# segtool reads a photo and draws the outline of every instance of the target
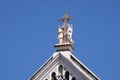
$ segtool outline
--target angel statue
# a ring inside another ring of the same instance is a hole
[[[59,44],[62,44],[63,42],[63,31],[59,26],[58,31],[58,38]]]
[[[68,42],[73,44],[72,36],[73,30],[72,25],[68,24],[66,35],[67,35]]]

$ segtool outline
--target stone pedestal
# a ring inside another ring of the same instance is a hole
[[[57,52],[62,51],[73,51],[73,49],[74,49],[72,44],[68,43],[63,43],[65,44],[55,44],[54,47],[55,47]]]

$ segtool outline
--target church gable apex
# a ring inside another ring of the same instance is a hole
[[[76,57],[72,55],[71,52],[66,52],[66,54],[65,54],[62,52],[57,52],[53,54],[54,55],[47,60],[49,61],[45,61],[47,62],[40,68],[38,70],[30,79],[31,80],[46,80],[44,79],[48,80],[52,80],[51,79],[53,76],[57,78],[59,80],[61,79],[59,78],[65,78],[65,76],[69,74],[69,76],[70,80],[72,80],[73,76],[74,77],[78,80],[99,80],[94,74],[79,61],[75,58]]]

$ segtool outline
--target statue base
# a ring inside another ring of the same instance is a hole
[[[62,51],[73,51],[73,49],[74,49],[72,44],[68,43],[63,43],[65,44],[55,44],[54,47],[55,47],[57,52]]]

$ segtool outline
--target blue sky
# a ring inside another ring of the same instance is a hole
[[[120,80],[119,74],[120,70],[120,35],[120,0],[1,0],[0,3],[0,64],[1,62],[0,69],[0,76],[1,80],[27,80],[55,51],[54,47],[53,47],[57,42],[57,31],[58,25],[62,25],[62,22],[58,22],[57,20],[60,16],[61,18],[66,10],[70,16],[74,17],[74,20],[69,22],[69,23],[73,24],[74,31],[73,34],[74,45],[75,51],[74,49],[73,54],[91,70],[98,76],[103,80]]]

